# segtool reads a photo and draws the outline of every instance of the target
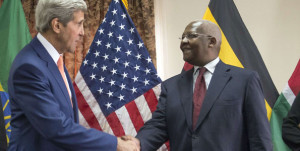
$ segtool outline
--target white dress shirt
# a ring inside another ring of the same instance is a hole
[[[207,69],[203,76],[204,76],[206,87],[207,90],[209,85],[213,74],[216,66],[219,62],[220,60],[218,56],[217,58],[206,64],[204,67]],[[198,66],[194,66],[193,81],[193,91],[195,86],[196,80],[199,74],[199,70],[196,70],[201,67]]]

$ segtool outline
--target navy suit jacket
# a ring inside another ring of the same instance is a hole
[[[87,129],[78,124],[78,109],[77,102],[71,80],[65,67],[64,68],[67,78],[72,96],[73,109],[72,107],[67,89],[57,66],[47,51],[36,37],[22,49],[16,57],[11,67],[8,85],[8,91],[10,96],[12,117],[11,124],[12,129],[10,142],[9,145],[9,150],[14,151],[57,151],[70,150],[74,151],[103,150],[116,150],[117,142],[116,137],[99,131],[95,129]]]
[[[217,65],[207,90],[197,124],[195,129],[192,128],[193,94],[193,69],[173,77],[162,83],[162,88],[157,110],[153,113],[152,117],[137,134],[137,138],[140,139],[142,151],[149,151],[155,150],[161,146],[165,141],[169,140],[171,151],[254,151],[272,151],[272,146],[270,128],[268,121],[262,89],[259,79],[258,74],[255,72],[227,65],[220,61]]]

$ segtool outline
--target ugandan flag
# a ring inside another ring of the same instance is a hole
[[[279,95],[277,90],[274,85],[266,67],[260,54],[246,27],[243,22],[233,0],[211,0],[205,13],[203,19],[211,21],[215,23],[220,27],[222,34],[222,40],[221,49],[219,55],[220,58],[224,63],[238,67],[251,69],[255,71],[259,74],[263,89],[265,98],[268,117],[270,120],[272,109]],[[186,63],[183,70],[187,70],[193,67],[187,63]]]

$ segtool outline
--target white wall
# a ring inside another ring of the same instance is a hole
[[[275,85],[280,93],[290,77],[300,57],[300,8],[300,0],[250,0],[234,0],[235,3],[246,26],[261,54]],[[180,41],[177,37],[180,37],[186,25],[193,20],[200,19],[202,18],[210,0],[155,0],[156,29],[157,45],[158,72],[162,79],[164,80],[181,72],[184,62],[182,59],[182,54],[179,47]]]

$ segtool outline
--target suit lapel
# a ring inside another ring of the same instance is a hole
[[[78,123],[79,121],[78,112],[78,108],[77,101],[74,88],[70,77],[65,66],[64,67],[64,68],[66,75],[69,85],[71,93],[73,106],[74,118],[75,122]]]
[[[73,113],[72,109],[69,95],[63,79],[58,68],[56,64],[53,60],[50,55],[45,48],[35,36],[31,43],[34,48],[36,52],[42,60],[46,61],[47,62],[47,66],[49,70],[52,74],[52,75],[56,81],[58,86],[59,86],[65,97],[65,99],[69,105],[69,111]]]
[[[193,69],[190,70],[186,72],[182,73],[181,78],[179,81],[178,86],[180,90],[179,89],[180,97],[181,105],[182,105],[185,115],[186,120],[187,120],[188,127],[192,132],[192,120],[193,102]]]
[[[203,121],[211,109],[216,100],[223,90],[223,89],[229,81],[231,79],[230,70],[229,66],[225,65],[221,60],[217,65],[215,70],[214,72],[204,99],[203,103],[199,116],[196,127],[196,129],[200,126]]]

